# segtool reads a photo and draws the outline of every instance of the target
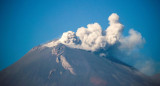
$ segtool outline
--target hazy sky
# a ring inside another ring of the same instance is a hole
[[[105,0],[36,0],[5,0],[0,2],[0,42],[1,46],[0,51],[0,70],[1,70],[12,64],[18,60],[32,48],[38,45],[49,41],[55,38],[60,38],[62,33],[70,30],[76,32],[77,28],[82,26],[86,27],[87,24],[97,22],[101,25],[103,29],[106,29],[108,25],[108,16],[112,13],[117,13],[120,17],[120,22],[124,25],[124,34],[127,35],[129,29],[133,28],[142,34],[146,41],[144,47],[139,51],[146,56],[152,58],[156,63],[160,65],[160,50],[159,52],[160,44],[160,8],[158,0],[109,0],[111,1]],[[156,71],[160,71],[157,66]]]

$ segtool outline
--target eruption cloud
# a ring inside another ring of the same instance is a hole
[[[130,34],[127,36],[122,35],[124,27],[119,21],[119,16],[115,13],[113,13],[108,17],[109,25],[104,31],[98,23],[88,24],[86,28],[84,27],[79,27],[76,33],[71,31],[65,32],[59,40],[59,42],[68,46],[72,48],[76,48],[94,52],[100,56],[103,57],[112,57],[117,58],[126,63],[135,67],[145,74],[150,75],[154,73],[154,68],[153,63],[151,59],[147,60],[149,58],[145,56],[145,59],[143,55],[139,53],[139,49],[142,47],[145,42],[145,40],[142,36],[141,33],[133,29],[130,29],[128,33]],[[142,64],[145,62],[147,65]],[[151,62],[153,64],[148,66],[149,65]]]
[[[115,46],[116,44],[116,48],[119,50],[122,50],[131,51],[136,48],[138,48],[145,42],[143,36],[142,38],[141,33],[138,32],[133,29],[130,29],[129,32],[129,36],[126,36],[126,37],[122,35],[123,27],[123,26],[119,21],[119,17],[116,13],[112,13],[109,17],[108,19],[109,21],[109,25],[107,29],[106,30],[102,30],[101,26],[98,23],[90,24],[87,25],[87,28],[83,27],[78,28],[77,32],[75,33],[71,31],[70,31],[63,33],[63,34],[59,41],[64,44],[70,47],[82,49],[95,52],[96,51],[102,49],[107,50],[111,47]]]

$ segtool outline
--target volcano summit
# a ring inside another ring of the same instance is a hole
[[[36,47],[31,50],[18,61],[12,65],[5,69],[0,72],[0,85],[3,86],[153,86],[153,83],[151,79],[135,69],[133,67],[123,64],[120,61],[108,59],[104,57],[101,57],[91,52],[90,52],[83,50],[78,49],[70,48],[62,44],[59,44],[51,48],[42,46],[40,46]]]
[[[118,55],[124,55],[129,54],[136,49],[137,49],[144,43],[144,39],[139,32],[132,29],[129,32],[129,36],[123,36],[122,33],[123,29],[123,25],[119,21],[119,17],[115,12],[108,18],[110,26],[106,30],[102,30],[100,25],[97,23],[87,25],[87,28],[82,27],[78,29],[76,33],[69,31],[64,33],[60,39],[51,41],[47,43],[33,48],[19,60],[15,63],[0,72],[0,85],[3,86],[156,86],[150,77],[147,76],[135,68],[123,62],[116,58],[118,52],[122,53]]]

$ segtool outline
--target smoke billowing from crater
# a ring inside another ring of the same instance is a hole
[[[149,67],[147,65],[143,65],[143,62],[147,62],[152,63],[154,62],[150,59],[147,58],[149,57],[144,58],[144,56],[137,51],[142,47],[145,42],[144,38],[142,37],[141,33],[133,29],[130,29],[128,32],[129,35],[128,36],[124,36],[123,33],[124,26],[119,22],[119,16],[115,13],[113,13],[108,17],[109,25],[104,31],[102,28],[98,23],[88,24],[87,27],[81,27],[77,29],[77,32],[68,31],[68,32],[63,33],[62,37],[59,40],[59,42],[73,48],[76,48],[94,52],[98,52],[99,56],[112,57],[114,57],[120,59],[128,64],[129,64],[137,68],[144,73],[150,75],[154,72],[153,67],[153,65]],[[153,70],[152,72],[147,72],[147,70]],[[145,72],[144,70],[145,67]]]
[[[119,21],[119,17],[116,13],[112,13],[109,17],[108,19],[109,21],[109,26],[105,29],[107,30],[102,30],[101,26],[98,23],[88,24],[86,28],[84,27],[82,27],[78,28],[77,32],[75,33],[71,31],[70,31],[63,33],[62,38],[61,36],[60,42],[71,47],[87,50],[92,51],[96,51],[100,49],[106,49],[104,50],[110,49],[108,48],[116,45],[119,50],[131,51],[136,48],[138,48],[144,43],[144,39],[139,32],[134,30],[135,29],[130,29],[129,31],[129,35],[127,36],[123,36],[122,32],[123,30],[123,26]]]

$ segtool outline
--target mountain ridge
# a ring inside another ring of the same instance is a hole
[[[76,49],[68,47],[67,46],[62,44],[58,44],[58,45],[51,47],[45,47],[42,45],[33,48],[19,60],[15,63],[7,68],[1,71],[0,72],[0,85],[7,86],[29,86],[27,85],[34,86],[36,85],[41,86],[93,86],[145,86],[152,86],[153,84],[152,80],[150,79],[146,76],[136,70],[134,70],[128,66],[118,63],[112,61],[111,59],[109,60],[103,57],[98,56],[91,52],[79,49]]]

